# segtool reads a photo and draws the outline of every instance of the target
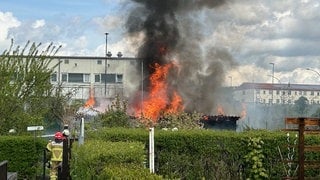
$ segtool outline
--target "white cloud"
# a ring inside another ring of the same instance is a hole
[[[104,17],[97,17],[93,19],[93,22],[97,25],[100,30],[104,32],[105,31],[110,31],[120,27],[123,26],[124,22],[124,17],[118,16],[112,16],[108,15]]]
[[[40,19],[42,20],[37,20],[32,24],[32,28],[37,29],[37,28],[41,28],[42,27],[46,25],[44,24],[46,24],[44,19]]]
[[[119,41],[113,44],[108,44],[108,52],[109,50],[112,54],[112,56],[116,56],[117,53],[120,52],[122,53],[124,57],[134,57],[137,55],[138,49],[140,46],[142,42],[144,34],[143,33],[139,33],[134,36],[124,35],[122,39]],[[103,56],[105,55],[105,44],[101,44],[103,45],[100,45],[96,48],[95,53],[96,55]]]
[[[0,50],[3,51],[3,50],[8,48],[10,44],[10,39],[13,37],[8,37],[8,33],[11,28],[19,27],[21,23],[17,18],[15,18],[11,12],[1,12],[0,10]]]

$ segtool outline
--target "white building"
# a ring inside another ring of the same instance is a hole
[[[302,96],[308,99],[309,104],[320,104],[320,85],[300,84],[283,84],[261,83],[244,83],[234,89],[234,98],[238,101],[246,103],[250,103],[273,104],[292,104]]]
[[[50,68],[54,67],[54,72],[52,75],[51,80],[52,84],[57,85],[61,83],[64,93],[72,92],[72,99],[86,100],[92,95],[97,98],[113,98],[117,95],[124,96],[128,95],[128,90],[131,89],[132,84],[139,85],[140,81],[132,82],[133,76],[138,76],[134,79],[139,79],[139,78],[136,66],[140,64],[139,59],[133,58],[111,57],[94,57],[72,56],[55,56],[50,64]]]

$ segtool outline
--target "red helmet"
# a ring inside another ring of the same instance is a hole
[[[63,134],[60,132],[56,132],[54,137],[56,138],[54,139],[62,140],[63,138]]]

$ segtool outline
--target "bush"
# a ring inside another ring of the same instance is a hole
[[[145,168],[139,167],[133,166],[135,165],[122,164],[118,164],[112,165],[110,164],[105,167],[105,168],[101,173],[98,178],[102,180],[107,179],[135,179],[154,180],[159,180],[163,179],[159,176],[155,174],[150,174],[149,170]]]
[[[78,146],[74,146],[72,150],[71,169],[72,169],[71,174],[72,178],[77,179],[103,179],[107,177],[111,177],[115,178],[122,177],[132,177],[139,178],[135,175],[142,175],[146,176],[145,172],[138,173],[139,171],[144,169],[144,165],[146,160],[145,156],[144,145],[139,142],[115,142],[96,140],[88,140],[84,145]],[[125,167],[129,167],[129,169],[125,169]]]
[[[8,171],[13,172],[18,172],[19,180],[24,178],[29,179],[35,179],[38,168],[42,161],[43,156],[43,152],[46,146],[47,142],[43,139],[23,136],[1,136],[0,141],[0,161],[8,160]]]
[[[267,158],[261,158],[261,162],[265,173],[272,179],[280,179],[286,176],[278,148],[279,147],[285,156],[287,152],[287,137],[285,132],[257,131],[250,131],[238,133],[233,131],[194,130],[189,130],[167,131],[155,129],[155,168],[156,174],[161,175],[168,179],[197,179],[201,178],[208,179],[245,179],[251,177],[250,171],[255,167],[247,162],[250,158],[247,156],[252,150],[248,143],[249,138],[259,138],[263,141],[261,155]],[[145,144],[146,150],[148,146],[148,129],[143,129],[106,128],[99,131],[89,132],[87,137],[104,141],[139,141]],[[305,136],[305,144],[320,144],[320,138],[316,136]],[[307,153],[305,159],[320,159],[320,153]],[[306,176],[319,174],[319,170],[315,171],[306,171]]]

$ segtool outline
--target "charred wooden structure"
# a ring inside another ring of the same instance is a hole
[[[200,121],[204,124],[204,128],[210,129],[225,130],[236,130],[237,126],[237,120],[241,119],[240,118],[240,116],[235,116],[217,115],[203,115]]]

